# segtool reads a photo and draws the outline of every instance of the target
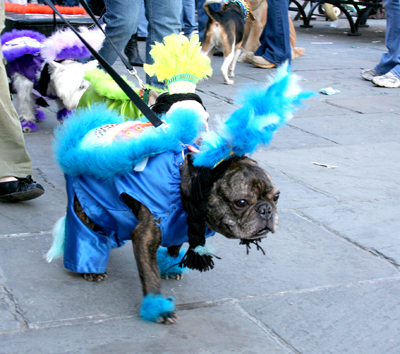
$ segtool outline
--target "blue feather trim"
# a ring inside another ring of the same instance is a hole
[[[290,73],[288,64],[284,64],[278,69],[274,80],[268,87],[260,88],[250,88],[242,92],[242,97],[238,102],[242,107],[237,110],[217,129],[217,133],[213,132],[208,132],[202,135],[202,142],[201,151],[194,156],[194,165],[198,166],[213,167],[219,162],[227,158],[232,154],[241,156],[247,153],[252,154],[256,149],[259,144],[266,145],[270,143],[276,130],[285,125],[291,118],[296,106],[301,106],[301,100],[310,98],[315,93],[311,92],[302,92],[297,84],[298,79],[295,75]]]
[[[103,125],[123,123],[124,119],[116,113],[108,110],[104,104],[97,104],[88,109],[79,109],[55,131],[54,155],[63,172],[72,176],[83,174],[99,179],[105,180],[131,172],[134,166],[145,157],[168,151],[176,151],[181,149],[181,144],[191,144],[198,135],[204,123],[202,117],[195,109],[185,108],[177,108],[169,115],[164,115],[160,118],[164,120],[169,124],[166,128],[147,128],[135,139],[117,140],[106,146],[85,146],[80,144],[88,132]],[[142,122],[148,122],[144,118]]]
[[[160,293],[148,293],[144,298],[142,302],[142,308],[141,306],[140,316],[145,320],[155,322],[161,317],[170,317],[175,310],[174,300],[172,297],[166,298]]]
[[[187,267],[181,268],[179,265],[185,253],[182,249],[179,253],[178,257],[171,257],[168,252],[168,248],[160,247],[157,252],[157,257],[160,274],[161,278],[162,277],[174,276],[188,273],[189,269]]]

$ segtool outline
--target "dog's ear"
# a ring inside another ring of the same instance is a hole
[[[149,104],[150,106],[154,105],[157,99],[160,94],[159,92],[152,90],[151,89],[148,96]]]
[[[193,165],[193,153],[189,153],[185,155],[185,157],[184,161],[182,165],[181,176],[181,189],[183,193],[187,196],[191,195],[190,194],[190,190],[193,179],[196,177],[200,168]]]
[[[53,71],[56,69],[58,69],[62,71],[65,70],[65,66],[61,64],[54,61],[50,61],[48,62],[50,66]]]
[[[188,164],[188,169],[189,175],[193,178],[197,175],[200,168],[201,167],[194,166],[193,163],[194,152],[193,154],[192,152],[187,154]]]
[[[252,20],[257,20],[257,19],[253,13],[251,9],[249,12],[249,18]]]

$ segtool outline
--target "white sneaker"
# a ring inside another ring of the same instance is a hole
[[[375,77],[372,80],[373,83],[378,86],[390,88],[399,88],[400,86],[400,80],[395,74],[390,71],[384,75]]]
[[[363,69],[360,74],[362,78],[366,79],[364,80],[372,81],[373,78],[379,76],[381,76],[373,69]]]

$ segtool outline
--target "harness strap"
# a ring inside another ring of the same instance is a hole
[[[254,11],[259,8],[264,0],[260,0],[259,4],[254,8],[251,10]]]
[[[125,93],[129,98],[138,108],[153,125],[154,127],[158,127],[164,123],[157,117],[157,116],[132,89],[128,83],[124,80],[121,77],[107,62],[97,51],[92,48],[92,47],[75,29],[61,14],[56,8],[52,2],[48,0],[43,0],[66,24],[78,37],[88,49],[91,53],[98,61],[100,64],[110,75]]]

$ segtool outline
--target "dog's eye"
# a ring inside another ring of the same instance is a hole
[[[247,206],[248,204],[248,202],[246,200],[242,199],[240,200],[238,200],[234,202],[235,206],[239,208],[243,208]]]
[[[273,199],[275,203],[276,202],[277,202],[279,198],[280,194],[281,193],[276,193],[278,194],[275,194]]]

